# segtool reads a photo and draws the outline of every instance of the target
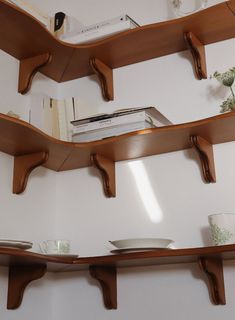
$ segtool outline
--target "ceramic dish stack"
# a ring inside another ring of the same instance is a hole
[[[5,248],[20,249],[22,250],[31,249],[33,245],[33,243],[28,241],[15,240],[7,239],[0,239],[0,248]]]
[[[123,239],[111,241],[109,241],[115,248],[111,250],[111,253],[125,253],[130,252],[145,251],[165,249],[171,249],[170,245],[174,242],[174,241],[170,239],[160,238],[134,238],[132,239]]]

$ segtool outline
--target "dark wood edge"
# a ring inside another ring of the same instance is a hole
[[[33,170],[39,166],[43,165],[47,160],[48,158],[48,153],[44,151],[40,152],[25,155],[17,156],[14,157],[14,165],[13,186],[13,192],[14,194],[18,194],[22,193],[25,189],[27,184],[28,178],[30,174]]]
[[[91,265],[89,268],[90,274],[92,277],[96,279],[100,283],[102,290],[104,302],[105,307],[108,309],[117,309],[117,286],[116,271],[116,267],[114,266],[101,266]]]
[[[91,158],[92,165],[98,169],[101,175],[103,182],[103,186],[105,194],[108,197],[115,197],[116,195],[115,175],[115,162],[105,157],[98,154],[93,154],[92,153]]]
[[[223,268],[223,262],[221,258],[205,257],[199,257],[199,265],[206,276],[208,280],[208,287],[210,294],[212,302],[216,305],[224,305],[226,304],[225,291],[224,283]]]
[[[212,183],[216,182],[216,177],[214,160],[213,149],[213,145],[205,139],[199,136],[192,135],[190,138],[191,140],[192,145],[196,152],[198,153],[202,169],[202,173],[205,181],[207,183]]]
[[[205,48],[202,42],[191,32],[187,32],[183,34],[187,45],[191,53],[193,60],[195,72],[197,79],[201,80],[202,79],[206,79],[207,77],[206,61]]]
[[[42,277],[43,277],[46,272],[46,268],[47,269],[45,264],[33,264],[29,265],[10,265],[9,268],[8,289],[7,308],[8,309],[14,309],[18,308],[21,304],[23,297],[25,289],[29,283]]]

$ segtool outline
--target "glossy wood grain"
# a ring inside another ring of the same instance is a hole
[[[95,43],[87,45],[72,45],[59,41],[55,38],[37,21],[33,17],[5,1],[0,0],[0,19],[1,23],[0,34],[1,43],[0,48],[19,60],[34,57],[40,54],[47,53],[51,54],[51,62],[45,66],[39,71],[58,82],[61,82],[78,78],[94,73],[90,64],[90,59],[94,58],[98,59],[107,65],[112,69],[142,61],[186,50],[187,46],[184,40],[184,34],[191,31],[200,41],[204,45],[235,37],[234,0],[228,1],[208,8],[192,15],[169,21],[152,24],[126,31]]]

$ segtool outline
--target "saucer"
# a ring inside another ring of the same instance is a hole
[[[74,259],[78,257],[78,254],[66,254],[60,253],[62,254],[57,254],[43,253],[44,255],[52,257],[65,258],[72,258]]]

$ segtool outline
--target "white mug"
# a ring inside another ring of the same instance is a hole
[[[40,243],[39,246],[42,253],[47,254],[68,254],[70,251],[70,241],[68,240],[64,240],[58,239],[56,240],[46,240]]]
[[[219,214],[213,214],[208,216],[208,219],[210,227],[211,237],[213,245],[219,245],[234,244],[235,242],[235,214],[229,213],[223,213]]]

